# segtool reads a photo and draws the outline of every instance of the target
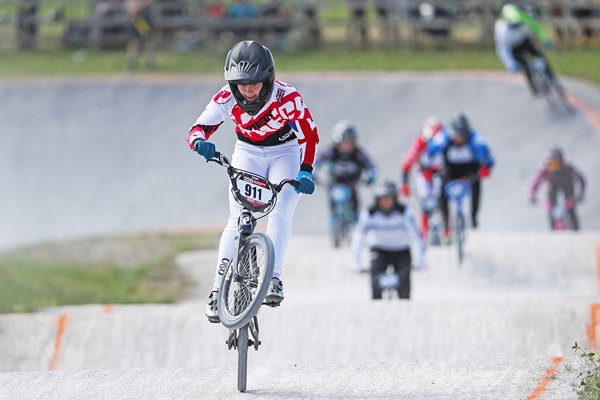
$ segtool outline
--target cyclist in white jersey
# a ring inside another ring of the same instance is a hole
[[[319,139],[315,123],[301,96],[295,88],[283,82],[275,80],[275,70],[273,56],[268,48],[255,41],[242,41],[231,48],[226,58],[224,76],[228,83],[215,95],[198,118],[188,134],[188,143],[191,149],[208,159],[212,158],[215,152],[215,145],[209,141],[210,137],[228,117],[234,122],[237,139],[231,162],[234,167],[264,176],[274,183],[286,179],[297,179],[300,186],[296,189],[286,185],[279,194],[276,206],[269,215],[267,233],[273,243],[275,251],[274,272],[266,298],[267,303],[277,305],[283,300],[283,285],[280,279],[283,257],[291,234],[293,214],[301,193],[312,194],[315,187],[312,177],[313,164]],[[206,314],[210,322],[219,322],[217,310],[217,300],[226,267],[232,258],[234,238],[237,230],[237,222],[241,207],[229,193],[230,216],[220,240],[218,260],[213,288],[208,299]]]

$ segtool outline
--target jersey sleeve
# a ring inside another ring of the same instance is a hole
[[[530,193],[530,197],[534,198],[536,195],[540,185],[547,177],[548,171],[546,167],[545,166],[539,170],[531,186]]]
[[[188,144],[193,150],[196,140],[208,140],[228,116],[228,111],[234,101],[231,92],[225,87],[219,92],[218,92],[208,104],[205,109],[197,119],[188,134]]]
[[[281,101],[281,105],[277,110],[281,117],[288,121],[289,125],[295,131],[299,144],[305,144],[304,156],[302,162],[302,169],[312,172],[313,166],[316,156],[316,150],[319,139],[316,125],[309,110],[306,106],[300,94],[295,90],[284,96]]]
[[[495,161],[492,155],[488,145],[478,132],[472,131],[472,143],[476,154],[477,160],[481,165],[490,168],[494,166]]]
[[[407,152],[403,161],[402,166],[402,170],[403,174],[407,174],[423,152],[426,148],[426,144],[424,140],[419,135],[413,142]]]
[[[367,209],[361,211],[356,227],[353,234],[351,246],[353,259],[355,265],[360,265],[361,259],[361,254],[365,243],[365,239],[367,234],[370,229],[369,225],[370,215]]]
[[[494,29],[494,38],[496,53],[498,57],[509,71],[517,71],[517,63],[512,54],[512,49],[510,43],[508,43],[507,30],[508,28],[506,22],[501,20],[497,20],[495,24]]]

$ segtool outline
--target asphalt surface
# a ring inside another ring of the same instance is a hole
[[[598,300],[597,247],[600,243],[598,189],[593,178],[600,172],[599,140],[594,111],[600,108],[600,91],[575,80],[566,83],[580,107],[575,115],[553,114],[542,101],[532,99],[520,81],[497,74],[378,74],[281,77],[300,89],[320,126],[323,145],[329,142],[329,131],[338,119],[353,117],[385,177],[396,177],[403,153],[425,117],[433,112],[446,119],[463,109],[490,143],[499,165],[485,184],[480,230],[469,235],[464,266],[458,267],[453,248],[430,248],[426,271],[414,271],[411,301],[371,301],[367,275],[352,273],[348,249],[331,250],[326,233],[326,204],[323,192],[302,199],[296,213],[293,237],[286,257],[284,275],[286,299],[280,308],[260,310],[261,348],[249,354],[248,392],[242,396],[235,388],[235,353],[226,349],[226,328],[205,322],[203,302],[211,284],[215,252],[183,253],[177,261],[196,284],[185,303],[174,305],[60,307],[31,314],[0,315],[0,393],[0,399],[177,399],[257,397],[263,399],[306,398],[498,399],[509,398],[574,399],[581,362],[571,348],[576,341],[584,346],[596,345],[593,306]],[[0,247],[84,235],[166,228],[220,226],[226,218],[226,180],[223,171],[204,162],[186,148],[186,131],[221,82],[164,78],[149,82],[120,80],[8,82],[0,84],[0,96],[12,99],[0,112],[5,134],[0,136],[0,175],[8,194],[0,209]],[[543,209],[528,206],[528,186],[548,147],[559,144],[588,177],[588,196],[580,211],[584,231],[576,234],[548,234]],[[227,153],[235,139],[227,122],[215,136],[218,147]]]

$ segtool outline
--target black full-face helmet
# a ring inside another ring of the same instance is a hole
[[[469,122],[466,116],[461,113],[451,122],[451,136],[454,138],[458,138],[460,137],[464,138],[468,137],[469,133],[471,129]]]
[[[227,55],[224,68],[224,78],[228,82],[233,95],[238,105],[247,113],[251,115],[256,115],[265,104],[270,97],[273,90],[275,75],[274,59],[270,50],[266,47],[255,41],[242,41],[232,47]],[[249,103],[240,92],[238,88],[238,84],[249,84],[263,82],[263,86],[260,93],[257,101]]]

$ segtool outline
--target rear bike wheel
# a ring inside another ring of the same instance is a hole
[[[243,325],[238,331],[237,345],[238,357],[238,381],[237,385],[240,392],[244,392],[246,390],[247,374],[248,345],[248,325]]]
[[[463,250],[464,242],[464,234],[465,224],[464,217],[462,213],[461,213],[456,216],[455,230],[455,234],[457,246],[458,258],[458,262],[459,266],[462,265],[464,254],[464,248]]]
[[[226,270],[219,298],[218,312],[221,323],[229,329],[238,329],[247,324],[258,311],[268,290],[274,267],[274,250],[273,245],[269,237],[262,233],[256,233],[249,236],[242,245],[239,251],[237,265],[230,264]]]

